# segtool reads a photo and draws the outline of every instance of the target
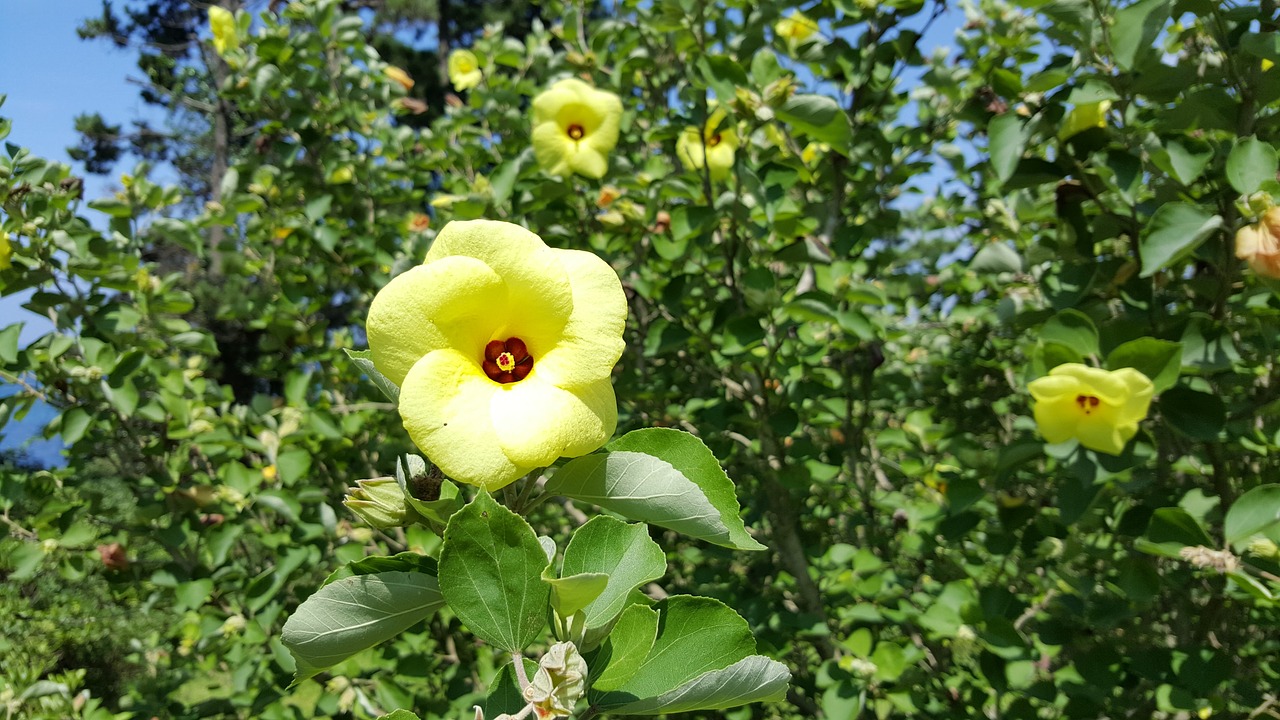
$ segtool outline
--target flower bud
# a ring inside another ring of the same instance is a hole
[[[577,701],[584,695],[588,670],[586,663],[573,643],[564,642],[553,645],[541,659],[539,668],[524,693],[526,700],[534,705],[538,718],[567,717],[572,714]]]
[[[388,477],[360,480],[357,488],[349,488],[344,504],[358,516],[371,526],[381,529],[402,527],[410,522],[412,510],[408,507],[404,493],[394,478]]]
[[[1257,537],[1252,539],[1247,548],[1246,552],[1253,556],[1264,559],[1280,559],[1280,548],[1275,541],[1265,537]]]

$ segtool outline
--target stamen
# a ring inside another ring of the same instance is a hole
[[[714,147],[721,142],[721,133],[717,133],[710,138],[706,142],[707,147]]]
[[[1086,415],[1091,414],[1092,410],[1097,408],[1100,404],[1100,399],[1094,396],[1081,394],[1077,396],[1076,401],[1077,404]]]
[[[573,124],[568,126],[566,131],[569,137],[575,141],[580,140],[585,136],[585,129],[580,124]]]
[[[510,383],[522,380],[529,375],[533,366],[533,358],[529,355],[526,343],[518,338],[510,338],[506,340],[492,340],[485,346],[482,367],[487,377],[499,383]]]

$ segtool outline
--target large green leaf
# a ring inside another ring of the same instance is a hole
[[[1111,31],[1112,47],[1117,66],[1121,69],[1127,71],[1133,68],[1140,56],[1151,51],[1154,43],[1170,14],[1172,0],[1141,0],[1117,12]]]
[[[1191,439],[1207,441],[1214,441],[1224,428],[1226,420],[1226,411],[1224,403],[1219,396],[1181,386],[1177,386],[1167,390],[1160,396],[1159,407],[1168,425]]]
[[[1127,367],[1136,369],[1151,380],[1157,393],[1173,386],[1177,381],[1181,368],[1182,347],[1181,343],[1145,337],[1124,343],[1114,349],[1107,357],[1105,365],[1108,370],[1116,370]]]
[[[1253,537],[1259,535],[1280,543],[1280,484],[1259,485],[1239,497],[1227,512],[1224,522],[1224,535],[1228,544],[1240,548],[1248,544]]]
[[[824,95],[808,94],[799,94],[792,97],[776,110],[777,117],[792,125],[796,131],[831,145],[834,151],[846,154],[852,135],[848,117],[835,99]]]
[[[425,573],[385,572],[344,578],[327,585],[306,599],[283,626],[282,640],[296,661],[295,684],[310,677],[356,653],[392,638],[438,610],[444,603],[436,578]]]
[[[1047,321],[1039,333],[1042,340],[1058,343],[1070,348],[1081,355],[1095,355],[1099,353],[1098,332],[1091,318],[1076,310],[1069,309],[1062,311]]]
[[[609,624],[623,611],[630,593],[639,586],[662,577],[666,569],[666,553],[649,537],[647,525],[639,524],[628,524],[608,516],[600,516],[592,519],[575,531],[565,551],[562,573],[565,577],[584,574],[602,574],[607,576],[607,583],[602,592],[584,607],[586,628],[590,630]]]
[[[746,550],[760,550],[765,548],[748,535],[738,513],[739,507],[733,485],[713,455],[699,439],[687,433],[666,428],[652,428],[631,432],[611,444],[607,451],[572,460],[559,470],[547,484],[547,492],[586,501],[631,519],[652,523],[722,546]]]
[[[993,118],[988,124],[989,150],[992,167],[998,179],[1003,183],[1011,177],[1022,155],[1027,137],[1022,122],[1016,113],[1008,112]]]
[[[635,603],[623,611],[610,631],[607,642],[595,659],[591,672],[594,679],[591,686],[598,691],[617,690],[631,679],[647,658],[657,636],[659,616],[657,610]]]
[[[726,668],[703,674],[681,686],[656,697],[639,700],[614,709],[612,715],[652,715],[731,708],[751,703],[777,701],[784,699],[791,673],[783,664],[763,656],[754,655],[743,659]]]
[[[1152,515],[1145,538],[1138,539],[1135,546],[1143,552],[1178,559],[1181,548],[1191,546],[1212,546],[1212,540],[1199,522],[1183,509],[1174,507],[1158,508]]]
[[[1275,180],[1280,162],[1275,148],[1269,143],[1260,140],[1255,137],[1237,139],[1228,157],[1226,167],[1226,175],[1233,188],[1241,194],[1250,194],[1258,190],[1262,183],[1268,180]]]
[[[545,626],[551,588],[540,578],[548,559],[535,534],[526,521],[481,492],[472,502],[451,517],[445,532],[439,563],[440,587],[451,610],[482,640],[510,652],[518,652],[537,639]]]
[[[687,596],[673,596],[654,607],[659,613],[658,634],[648,655],[625,684],[613,691],[592,694],[592,702],[605,709],[618,708],[662,697],[707,673],[726,668],[751,655],[755,649],[755,641],[746,622],[734,611],[715,599]]]
[[[1222,226],[1222,218],[1207,212],[1198,206],[1179,202],[1172,202],[1161,206],[1154,214],[1140,240],[1140,247],[1142,260],[1141,277],[1148,277],[1165,268],[1194,251],[1210,234]]]

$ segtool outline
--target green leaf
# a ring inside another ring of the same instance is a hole
[[[547,484],[547,492],[586,501],[629,518],[662,526],[721,546],[745,550],[760,550],[765,548],[748,535],[741,519],[734,487],[713,455],[699,439],[685,432],[664,428],[651,428],[631,432],[609,445],[607,451],[572,460],[559,470]]]
[[[393,402],[398,403],[399,388],[376,369],[373,363],[371,350],[354,351],[344,348],[345,352],[354,362],[369,378],[387,398]]]
[[[422,573],[388,572],[344,578],[322,588],[304,601],[283,626],[282,640],[297,662],[294,685],[355,654],[394,637],[430,615],[445,605],[436,578]]]
[[[1216,440],[1225,425],[1226,413],[1224,404],[1220,396],[1197,391],[1179,385],[1169,389],[1162,394],[1159,401],[1159,406],[1165,420],[1176,430],[1191,439],[1209,441]]]
[[[390,713],[380,716],[377,720],[421,720],[418,715],[410,711],[402,709],[398,709]]]
[[[847,152],[852,136],[848,117],[836,101],[831,97],[812,94],[798,94],[787,100],[776,112],[778,118],[790,124],[798,132],[831,145],[832,149],[843,154]]]
[[[1207,212],[1195,205],[1173,202],[1161,206],[1150,219],[1140,240],[1142,262],[1141,277],[1149,277],[1191,253],[1212,233],[1222,226],[1222,218]]]
[[[592,702],[607,710],[661,697],[706,673],[726,668],[751,655],[755,649],[755,641],[745,620],[725,604],[710,598],[687,596],[671,596],[654,607],[659,614],[658,634],[646,659],[627,682],[615,691],[591,694]],[[611,710],[610,714],[628,714],[628,712]]]
[[[1116,370],[1127,367],[1136,369],[1152,381],[1156,393],[1160,393],[1176,384],[1181,369],[1182,347],[1181,343],[1145,337],[1124,343],[1114,349],[1106,358],[1105,367],[1109,370]]]
[[[1041,330],[1040,337],[1044,341],[1057,343],[1072,349],[1081,355],[1099,355],[1098,332],[1091,318],[1076,310],[1067,309],[1062,311],[1047,321]]]
[[[644,584],[662,577],[666,569],[666,553],[649,537],[647,525],[629,524],[608,516],[599,516],[592,519],[575,531],[565,551],[562,572],[564,576],[587,574],[602,574],[607,576],[607,585],[598,596],[585,605],[585,628],[592,630],[609,624],[622,612],[632,591]]]
[[[1276,598],[1269,588],[1260,581],[1245,572],[1237,570],[1225,573],[1228,578],[1249,594],[1256,598],[1268,601],[1272,601]]]
[[[499,504],[485,492],[480,492],[473,501],[450,518],[445,534],[439,562],[440,587],[451,610],[481,639],[508,652],[519,652],[539,637],[545,626],[551,589],[540,577],[548,561],[536,535],[525,520]]]
[[[1132,70],[1140,55],[1151,51],[1154,43],[1170,14],[1172,0],[1141,0],[1116,13],[1115,21],[1111,30],[1112,47],[1117,66],[1126,71]]]
[[[634,676],[649,654],[657,635],[659,613],[645,605],[634,604],[627,607],[620,615],[609,633],[607,641],[595,661],[596,665],[590,671],[595,679],[591,685],[594,690],[602,692],[615,690],[621,687]]]
[[[436,559],[411,551],[405,551],[392,556],[370,556],[347,564],[331,573],[323,582],[322,587],[340,579],[355,576],[397,571],[421,573],[436,576],[438,572]]]
[[[18,344],[21,331],[24,323],[17,323],[8,326],[0,331],[0,363],[5,364],[12,364],[17,361],[18,353]]]
[[[1181,508],[1168,507],[1158,509],[1154,512],[1148,526],[1145,538],[1139,540],[1136,546],[1140,551],[1177,559],[1181,548],[1189,546],[1212,546],[1212,541],[1206,531],[1191,515]]]
[[[1247,545],[1252,538],[1259,535],[1280,543],[1280,484],[1271,483],[1258,486],[1241,495],[1227,512],[1224,522],[1224,536],[1227,543],[1239,549]]]
[[[1026,134],[1020,118],[1014,112],[1007,112],[993,118],[988,124],[989,150],[992,167],[1001,184],[1010,178],[1022,156],[1026,141]]]
[[[1256,192],[1266,180],[1275,180],[1280,162],[1275,148],[1269,143],[1258,140],[1255,135],[1247,138],[1238,138],[1228,157],[1226,165],[1226,175],[1233,188],[1239,193],[1247,195]]]
[[[1164,145],[1167,153],[1169,169],[1174,177],[1183,185],[1189,185],[1199,178],[1214,155],[1212,146],[1206,143],[1188,138],[1170,140]]]
[[[60,434],[64,443],[68,446],[72,446],[80,440],[88,428],[92,419],[91,415],[82,408],[74,407],[65,412],[61,419]]]
[[[718,98],[725,102],[731,101],[735,96],[735,89],[740,87],[744,88],[752,86],[744,69],[732,58],[726,55],[706,54],[698,58],[697,67],[709,87],[714,89]]]
[[[985,244],[976,252],[970,262],[969,269],[975,272],[992,274],[1021,272],[1023,268],[1021,256],[1005,242],[999,241]]]
[[[618,715],[652,715],[732,708],[755,702],[775,702],[784,699],[790,679],[790,672],[783,664],[763,656],[755,655],[743,659],[726,668],[706,673],[683,685],[654,698],[639,700],[614,709],[612,713]]]

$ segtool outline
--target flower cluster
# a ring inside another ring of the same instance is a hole
[[[368,313],[367,334],[375,368],[400,387],[399,410],[411,439],[448,477],[492,491],[558,459],[591,453],[609,439],[617,424],[617,408],[610,375],[622,352],[627,303],[618,277],[610,266],[592,253],[549,248],[536,234],[511,223],[478,220],[450,222],[439,232],[423,264],[396,277],[377,294]]]

